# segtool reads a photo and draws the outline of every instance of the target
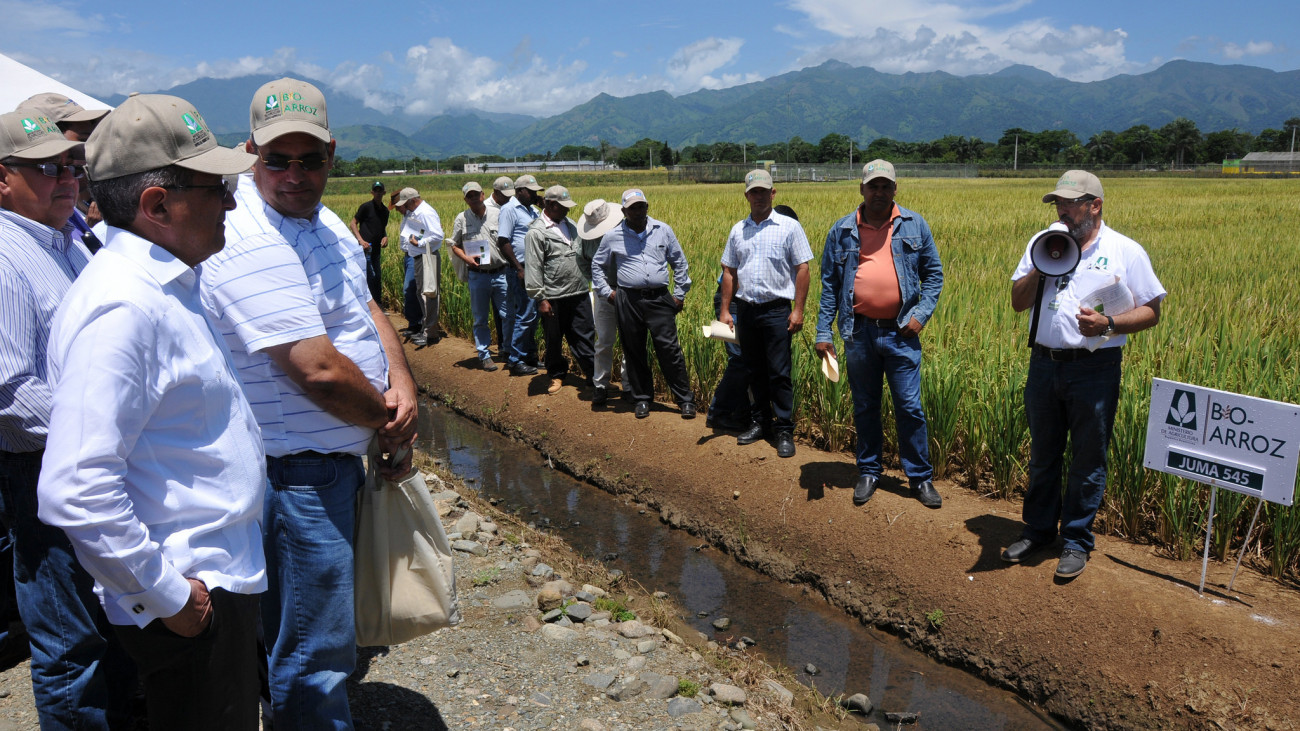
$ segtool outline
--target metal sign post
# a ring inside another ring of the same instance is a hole
[[[1208,561],[1210,550],[1213,525],[1213,520],[1216,507],[1217,493],[1217,488],[1211,485],[1211,497],[1207,522],[1206,534],[1203,555],[1202,570],[1200,582],[1197,593],[1203,595],[1208,566]]]

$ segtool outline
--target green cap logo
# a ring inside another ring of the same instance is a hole
[[[189,113],[184,113],[182,118],[188,130],[192,136],[196,135],[203,131],[202,125],[194,116]]]
[[[267,96],[265,104],[265,109],[268,111],[272,110],[278,107],[279,104],[277,95],[272,95]]]
[[[25,133],[30,134],[40,131],[41,127],[33,120],[29,118],[24,118],[22,121],[23,129]]]

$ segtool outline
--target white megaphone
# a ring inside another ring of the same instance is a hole
[[[1062,276],[1074,271],[1081,259],[1081,249],[1078,242],[1069,232],[1064,224],[1056,222],[1036,235],[1030,242],[1030,258],[1035,269],[1047,276]]]
[[[1032,348],[1036,343],[1036,338],[1041,312],[1041,302],[1045,288],[1045,276],[1062,277],[1073,272],[1081,260],[1081,248],[1078,241],[1070,234],[1066,226],[1058,221],[1034,236],[1030,243],[1030,257],[1032,266],[1044,276],[1039,277],[1034,303],[1028,344]]]

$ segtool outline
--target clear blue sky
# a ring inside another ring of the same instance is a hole
[[[376,109],[426,118],[450,109],[467,108],[544,115],[559,113],[602,92],[620,96],[661,89],[677,94],[736,85],[835,59],[892,73],[941,70],[960,75],[990,73],[1016,62],[1080,82],[1145,72],[1174,59],[1254,65],[1281,71],[1300,69],[1300,1],[1266,0],[1243,4],[1130,0],[965,2],[926,0],[799,0],[528,3],[498,2],[278,2],[274,0],[202,2],[0,0],[1,52],[94,96],[164,89],[202,77],[232,77],[255,73],[306,75],[356,93]],[[304,6],[321,8],[311,15],[296,10]]]

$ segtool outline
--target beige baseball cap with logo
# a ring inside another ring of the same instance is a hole
[[[1075,200],[1087,195],[1100,199],[1104,198],[1102,186],[1099,179],[1094,174],[1081,170],[1069,170],[1064,173],[1058,181],[1055,190],[1042,197],[1042,202],[1047,203],[1054,202],[1057,198],[1069,200]]]
[[[774,187],[773,180],[770,174],[765,170],[757,169],[749,172],[745,178],[745,191],[746,193],[755,188],[765,188],[770,189]]]
[[[481,194],[483,190],[480,184],[474,181],[469,181],[462,186],[462,195],[464,196],[468,195],[471,191],[475,191]]]
[[[47,117],[56,124],[63,122],[87,122],[97,120],[109,113],[108,109],[88,110],[67,96],[54,92],[46,92],[34,95],[23,101],[17,106],[16,111],[32,111]]]
[[[100,181],[163,168],[173,165],[203,173],[218,175],[234,175],[249,169],[258,158],[244,151],[221,147],[199,112],[186,100],[171,95],[132,95],[102,121],[86,142],[87,171],[91,180]]]
[[[494,181],[493,186],[494,191],[499,191],[508,196],[513,196],[515,193],[514,182],[507,176],[500,176]]]
[[[416,189],[410,187],[402,188],[399,192],[393,204],[394,207],[401,206],[413,199],[421,197]]]
[[[325,98],[321,91],[310,83],[286,77],[266,83],[256,91],[250,105],[250,122],[253,141],[256,145],[264,145],[281,136],[293,133],[305,133],[327,143],[332,139],[328,124]]]
[[[865,184],[877,178],[886,178],[892,182],[896,182],[896,175],[894,166],[888,161],[881,159],[875,159],[863,166],[861,183]]]
[[[514,182],[514,189],[525,188],[534,191],[541,191],[544,189],[537,182],[536,178],[530,174],[525,174],[518,177]]]
[[[15,111],[0,115],[0,160],[11,158],[26,160],[41,160],[57,156],[68,150],[78,147],[83,143],[66,139],[54,121],[43,115],[36,114],[31,111]]]
[[[571,197],[568,190],[564,186],[554,185],[546,189],[544,196],[544,200],[548,202],[553,201],[558,203],[566,208],[573,208],[577,204]]]

